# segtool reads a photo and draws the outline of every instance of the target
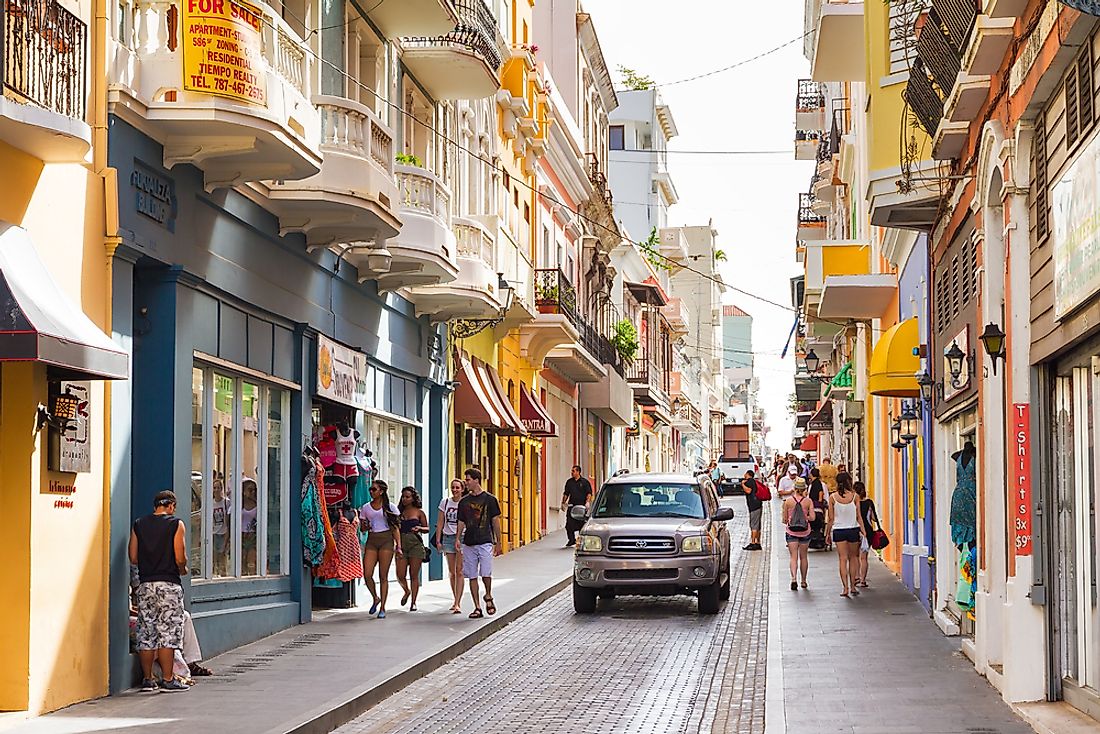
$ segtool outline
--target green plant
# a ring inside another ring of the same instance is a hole
[[[556,285],[538,286],[537,297],[541,300],[558,301],[558,288]]]
[[[654,227],[647,238],[639,243],[639,247],[643,256],[652,267],[656,270],[671,270],[672,266],[668,258],[659,253],[660,244],[657,229]]]
[[[634,324],[625,318],[615,323],[614,328],[614,334],[610,340],[612,344],[621,356],[626,360],[632,360],[636,354],[639,347],[639,343],[637,330]]]
[[[397,153],[395,157],[395,161],[400,164],[418,167],[423,167],[423,163],[421,159],[414,154]]]
[[[713,256],[715,261],[722,262],[727,261],[727,256],[723,249],[716,249]]]
[[[622,77],[623,83],[628,89],[637,91],[648,90],[654,88],[654,83],[651,77],[638,74],[635,70],[619,64],[618,71]]]

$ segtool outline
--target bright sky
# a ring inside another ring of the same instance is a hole
[[[802,35],[803,2],[796,0],[751,4],[726,0],[583,0],[584,9],[592,14],[606,59],[613,73],[620,64],[652,78],[659,86],[681,133],[670,145],[670,150],[783,150],[792,152],[776,155],[725,155],[669,154],[669,167],[681,201],[670,211],[670,225],[704,224],[712,218],[728,260],[721,269],[726,283],[790,307],[789,279],[801,270],[794,257],[797,216],[797,194],[808,189],[813,163],[793,159],[794,109],[797,79],[809,75],[801,40],[757,61],[707,78],[681,84],[664,84],[728,66],[771,49]],[[760,395],[771,429],[769,446],[788,451],[793,424],[786,405],[793,388],[793,349],[784,361],[779,358],[796,314],[734,291],[726,291],[725,302],[734,303],[754,317],[755,372],[761,383]]]

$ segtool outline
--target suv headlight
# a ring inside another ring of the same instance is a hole
[[[583,552],[598,552],[602,551],[602,540],[600,536],[592,535],[582,535],[579,536],[579,550]]]
[[[709,535],[701,535],[699,536],[690,536],[683,538],[681,546],[682,553],[695,553],[710,552],[712,545],[712,541]]]

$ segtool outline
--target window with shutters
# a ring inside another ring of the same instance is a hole
[[[1045,117],[1040,117],[1036,122],[1033,149],[1033,158],[1035,167],[1033,180],[1035,211],[1036,241],[1042,241],[1049,233],[1048,217],[1049,213],[1048,183],[1047,131]]]
[[[1070,70],[1064,82],[1065,104],[1066,148],[1071,149],[1087,136],[1095,122],[1095,92],[1093,84],[1092,57],[1092,42],[1087,42],[1084,46],[1084,50]]]

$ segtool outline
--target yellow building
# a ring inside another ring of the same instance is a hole
[[[106,168],[105,91],[102,86],[103,44],[92,3],[79,4],[79,15],[50,0],[28,0],[20,13],[6,13],[7,35],[24,41],[3,47],[3,95],[0,99],[0,169],[4,175],[0,198],[0,299],[5,304],[0,326],[0,558],[0,710],[38,714],[108,692],[108,539],[111,474],[109,379],[126,379],[129,369],[127,353],[109,339],[109,253],[113,251],[105,209],[114,209],[112,172]],[[11,64],[13,54],[34,54],[35,63]],[[50,17],[51,28],[36,27]]]

